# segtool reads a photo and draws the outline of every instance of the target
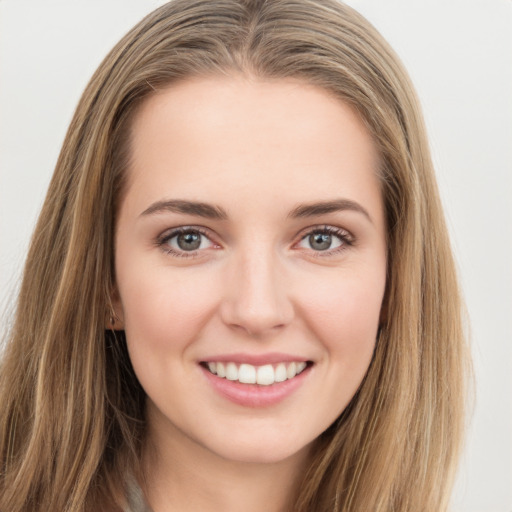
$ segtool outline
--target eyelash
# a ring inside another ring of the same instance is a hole
[[[325,234],[337,237],[341,242],[341,245],[333,249],[328,249],[324,251],[315,251],[311,249],[310,251],[313,257],[327,257],[337,255],[354,245],[355,239],[349,232],[343,229],[327,225],[317,226],[312,228],[308,228],[307,231],[300,235],[299,243],[308,237],[314,234]]]
[[[315,251],[311,249],[310,251],[314,257],[327,257],[336,255],[346,250],[353,245],[355,241],[353,236],[346,230],[327,225],[311,227],[300,235],[299,243],[314,234],[325,234],[335,236],[341,241],[341,245],[333,249],[329,249],[324,251]],[[197,233],[205,237],[213,244],[216,244],[211,239],[210,233],[206,230],[200,227],[194,226],[182,226],[184,227],[174,228],[169,232],[165,233],[156,239],[156,245],[163,250],[163,252],[174,257],[185,258],[194,258],[200,255],[201,250],[189,251],[177,251],[168,244],[170,240],[182,234]]]
[[[200,227],[192,226],[185,226],[183,227],[175,228],[168,232],[157,238],[156,245],[162,249],[165,253],[175,257],[192,258],[199,256],[199,250],[191,251],[178,251],[172,248],[168,243],[172,239],[182,234],[194,233],[198,233],[205,237],[211,241],[211,236],[208,231]]]

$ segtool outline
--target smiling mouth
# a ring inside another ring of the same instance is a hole
[[[244,363],[239,364],[232,362],[202,362],[201,365],[217,377],[246,384],[256,384],[264,386],[268,386],[288,380],[292,379],[301,373],[313,363],[301,361],[297,362],[279,363],[274,365],[270,364],[259,366]]]

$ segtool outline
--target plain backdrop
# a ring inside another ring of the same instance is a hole
[[[470,316],[476,375],[476,404],[453,502],[454,512],[512,512],[512,208],[512,0],[352,0],[347,2],[368,18],[390,42],[407,66],[423,105],[440,187]],[[92,73],[108,51],[135,22],[163,2],[156,0],[0,0],[0,305],[4,311],[2,329],[9,320],[28,242],[67,128],[80,95]]]

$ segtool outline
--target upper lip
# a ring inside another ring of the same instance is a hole
[[[207,356],[199,361],[204,363],[211,362],[231,362],[239,364],[250,364],[254,366],[262,366],[268,364],[299,362],[307,362],[311,360],[302,356],[283,353],[250,354],[244,353],[234,353],[232,354],[226,354]]]

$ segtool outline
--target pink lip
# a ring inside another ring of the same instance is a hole
[[[262,366],[266,364],[271,364],[295,362],[308,362],[306,358],[299,356],[282,353],[268,353],[259,355],[253,354],[236,353],[232,354],[226,354],[207,357],[201,360],[203,362],[233,362],[237,364],[244,364],[242,363],[250,364],[254,366]]]
[[[247,407],[267,407],[278,404],[296,391],[306,379],[312,368],[308,366],[303,372],[291,379],[278,383],[267,386],[255,384],[244,384],[237,381],[232,381],[216,376],[200,365],[200,367],[206,378],[215,391],[225,398],[236,404]],[[231,359],[208,360],[211,361],[226,361],[239,362]],[[299,358],[291,361],[299,361],[304,360]],[[270,364],[266,358],[267,364]],[[246,358],[244,362],[248,362]]]

